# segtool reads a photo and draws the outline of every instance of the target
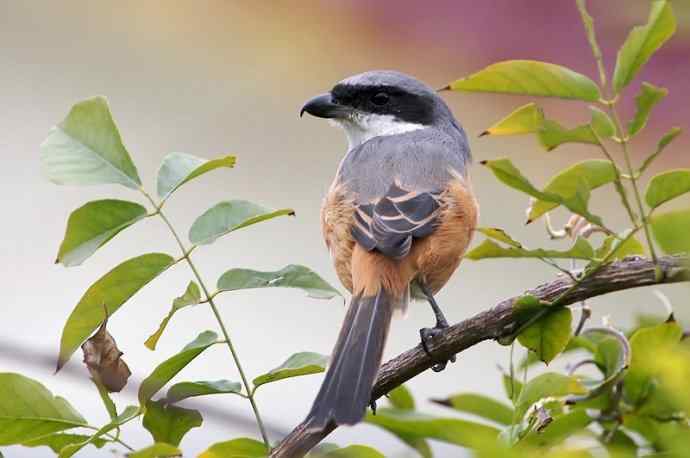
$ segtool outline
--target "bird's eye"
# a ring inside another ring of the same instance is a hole
[[[371,100],[375,105],[381,106],[386,104],[389,100],[389,95],[385,93],[381,92],[374,95]]]

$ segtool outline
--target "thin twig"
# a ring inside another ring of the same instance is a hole
[[[195,247],[186,248],[174,227],[161,209],[163,203],[158,204],[145,190],[140,188],[142,193],[156,209],[156,213],[160,216],[170,231],[177,243],[182,253],[182,259],[185,259],[197,280],[205,296],[204,302],[208,303],[214,315],[224,337],[224,342],[227,346],[231,354],[236,367],[238,371],[243,385],[247,394],[246,398],[249,400],[251,406],[264,443],[268,447],[270,447],[270,442],[257,405],[253,395],[252,388],[245,374],[237,353],[221,316],[213,299],[214,295],[210,294],[208,289],[193,261],[190,256]]]

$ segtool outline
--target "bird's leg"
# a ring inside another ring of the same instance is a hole
[[[419,285],[420,289],[429,302],[436,319],[436,325],[432,328],[424,328],[420,329],[421,343],[426,353],[433,359],[435,358],[428,349],[428,342],[435,338],[442,330],[449,327],[447,320],[427,286],[420,283]],[[457,361],[454,355],[447,361],[438,362],[432,366],[432,371],[439,372],[445,369],[448,361],[453,362]]]

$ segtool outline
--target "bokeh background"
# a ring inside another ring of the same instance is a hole
[[[138,195],[118,187],[57,187],[41,177],[37,149],[50,127],[61,120],[74,102],[99,93],[107,96],[123,137],[150,190],[159,164],[166,152],[180,151],[206,157],[232,152],[238,155],[237,168],[211,174],[184,187],[166,207],[174,223],[185,232],[195,217],[220,200],[239,197],[274,207],[293,206],[298,217],[274,220],[234,234],[195,252],[194,257],[209,284],[231,266],[273,270],[290,263],[306,264],[337,285],[337,281],[321,239],[318,219],[319,203],[345,150],[344,136],[320,120],[297,118],[302,102],[352,73],[387,67],[410,73],[437,87],[501,59],[526,58],[558,62],[595,77],[595,68],[573,0],[401,1],[321,1],[313,0],[257,2],[217,1],[26,2],[2,0],[0,6],[0,194],[2,201],[0,257],[0,371],[17,371],[43,381],[53,392],[69,399],[94,425],[107,419],[78,355],[57,376],[52,373],[62,325],[87,286],[125,258],[152,251],[177,252],[175,244],[159,220],[149,219],[118,236],[82,266],[68,269],[52,264],[70,211],[89,200],[108,197],[141,200]],[[248,374],[256,375],[280,364],[289,354],[305,350],[329,353],[345,310],[340,301],[314,301],[295,291],[267,290],[219,296],[221,308]],[[155,353],[142,345],[191,277],[186,267],[180,264],[140,292],[112,318],[110,328],[134,373],[132,380],[144,378],[159,361],[179,350],[202,330],[216,328],[211,312],[204,306],[185,309],[174,318]],[[476,138],[482,130],[527,99],[517,97],[448,93],[444,96],[471,136],[476,160],[508,155],[539,185],[568,163],[600,154],[592,147],[567,145],[545,154],[532,137]],[[465,264],[438,298],[453,323],[555,275],[546,266],[530,261],[486,261]],[[638,160],[651,151],[661,134],[675,124],[686,128],[690,110],[690,3],[675,1],[679,25],[677,36],[658,53],[642,73],[643,79],[669,88],[671,95],[661,103],[633,150]],[[424,373],[409,384],[423,411],[442,412],[425,400],[459,391],[500,392],[498,364],[508,366],[508,349],[490,342],[467,351],[442,374]],[[548,243],[542,225],[522,226],[527,198],[499,185],[490,173],[478,166],[472,172],[484,225],[501,226],[533,246]],[[194,456],[210,443],[242,436],[257,436],[248,405],[240,398],[230,396],[188,403],[204,413],[204,427],[193,430],[181,444],[187,456]],[[275,441],[305,416],[322,376],[311,376],[262,387],[257,400]],[[630,25],[646,21],[648,0],[593,0],[589,2],[609,69]],[[593,299],[596,322],[606,315],[617,325],[629,325],[637,312],[665,313],[650,289]],[[414,456],[400,441],[373,427],[361,425],[337,430],[328,441],[372,444],[389,456]],[[393,356],[417,343],[419,329],[433,322],[426,304],[412,307],[407,319],[395,322],[385,355]],[[178,379],[239,379],[225,348],[215,348],[196,360]],[[548,115],[573,123],[587,120],[587,107],[575,102],[544,100]],[[614,192],[609,189],[594,193],[595,210],[612,215],[610,225],[623,229],[625,221]],[[655,169],[690,165],[687,134],[669,148]],[[690,320],[687,286],[659,287],[677,306],[677,316],[687,324]],[[131,424],[122,431],[129,442],[141,446],[149,444],[148,432]],[[7,458],[51,456],[47,449],[3,448]],[[114,397],[121,406],[135,402],[135,382]],[[437,456],[458,456],[458,449],[437,445]],[[82,456],[113,456],[107,449],[83,451]],[[637,82],[631,87],[624,111],[629,115]]]

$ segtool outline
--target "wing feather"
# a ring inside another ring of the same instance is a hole
[[[398,183],[393,183],[385,195],[373,203],[360,204],[356,206],[355,217],[352,232],[353,236],[358,243],[368,251],[378,250],[385,255],[397,259],[404,257],[409,253],[413,239],[429,236],[434,231],[441,206],[439,201],[440,193],[404,190]]]

